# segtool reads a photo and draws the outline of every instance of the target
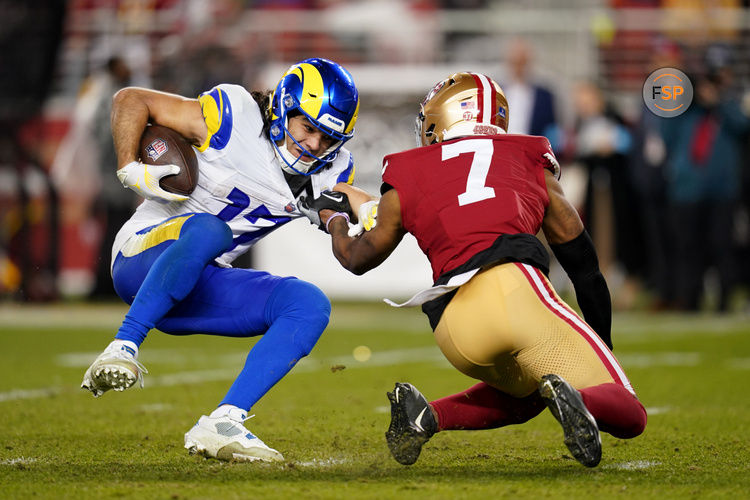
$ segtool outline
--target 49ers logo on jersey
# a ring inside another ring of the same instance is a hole
[[[168,147],[166,142],[160,139],[156,139],[146,148],[147,156],[153,161],[155,161],[168,151]]]

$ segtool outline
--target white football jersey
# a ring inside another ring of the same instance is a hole
[[[270,140],[262,131],[263,122],[260,108],[249,92],[240,85],[220,84],[199,97],[209,133],[205,143],[196,149],[199,172],[197,186],[187,201],[164,203],[146,199],[120,230],[113,246],[112,263],[118,253],[132,236],[146,228],[157,225],[169,218],[190,213],[208,213],[218,216],[231,227],[233,235],[233,243],[228,250],[216,259],[219,265],[227,267],[238,256],[244,253],[259,239],[289,221],[302,216],[297,207],[297,201],[288,185]],[[331,164],[310,176],[314,196],[340,182],[352,183],[354,171],[353,159],[349,151],[341,147],[337,157]]]

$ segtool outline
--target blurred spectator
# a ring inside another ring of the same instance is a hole
[[[367,61],[373,63],[429,63],[433,61],[440,46],[440,36],[438,30],[438,19],[435,12],[435,6],[430,3],[417,0],[372,0],[361,2],[338,2],[329,6],[325,11],[327,24],[335,31],[343,29],[354,30],[365,36],[358,43],[364,43]],[[383,30],[372,30],[373,23],[379,23],[388,28]],[[310,38],[306,33],[304,38]]]
[[[682,310],[695,311],[699,309],[702,296],[705,271],[712,266],[718,271],[719,285],[717,310],[727,311],[729,295],[735,282],[736,272],[732,235],[734,216],[740,192],[740,176],[742,139],[750,128],[750,119],[743,114],[737,101],[723,93],[722,80],[719,74],[712,72],[694,79],[694,102],[683,115],[663,121],[664,140],[667,147],[668,177],[667,193],[675,239],[675,283],[677,307]]]
[[[671,227],[666,196],[666,146],[661,134],[661,123],[663,119],[652,113],[643,106],[639,120],[633,130],[633,142],[628,167],[637,201],[633,206],[633,211],[639,213],[643,231],[644,243],[643,247],[645,262],[645,284],[654,293],[654,300],[650,306],[654,310],[669,309],[674,302],[674,274]]]
[[[740,273],[742,284],[746,287],[750,287],[750,159],[750,132],[748,130],[740,140],[743,146],[741,153],[742,162],[740,166],[741,176],[741,190],[740,205],[738,213],[738,220],[736,226],[736,232],[738,247],[738,259]],[[750,116],[750,84],[741,95],[741,109],[746,116]]]
[[[734,99],[736,96],[735,80],[731,62],[731,51],[728,45],[719,43],[709,45],[706,50],[705,58],[705,62],[708,73],[713,77],[723,94],[728,92]]]
[[[105,70],[95,77],[101,79],[100,99],[93,122],[93,130],[95,141],[99,150],[99,164],[101,175],[101,190],[94,207],[98,216],[103,218],[103,226],[104,230],[97,256],[95,282],[95,286],[91,294],[95,298],[116,298],[110,272],[112,246],[118,230],[130,217],[138,199],[137,195],[129,189],[124,189],[115,174],[117,162],[110,126],[110,120],[112,97],[118,90],[129,85],[131,77],[130,69],[123,59],[116,56],[108,60]]]
[[[159,61],[155,69],[154,79],[157,87],[161,90],[182,95],[196,97],[199,93],[220,83],[228,82],[242,84],[248,67],[256,67],[260,57],[256,52],[245,53],[242,58],[238,57],[233,50],[220,42],[217,30],[208,29],[195,36],[195,40],[181,47],[179,53],[171,54]]]
[[[507,53],[507,64],[509,71],[508,79],[502,86],[508,102],[512,103],[509,122],[509,133],[545,136],[549,139],[554,149],[558,151],[560,143],[560,134],[557,126],[554,97],[548,89],[532,82],[531,76],[532,50],[527,41],[521,38],[514,38],[510,43]]]
[[[58,233],[56,195],[50,183],[42,156],[43,128],[41,124],[41,112],[50,90],[54,75],[55,63],[62,40],[66,8],[64,0],[30,0],[23,2],[0,0],[0,11],[5,15],[0,30],[0,52],[2,59],[0,66],[0,176],[3,185],[0,194],[0,218],[3,222],[0,234],[0,295],[12,295],[25,300],[48,300],[56,297],[55,278],[57,270],[57,239]]]
[[[737,272],[734,274],[736,283],[746,286],[750,286],[750,162],[746,159],[750,158],[750,131],[746,131],[739,139],[740,145],[740,195],[734,212],[733,227],[733,244],[735,251],[734,255]],[[713,43],[706,48],[705,63],[709,73],[715,79],[723,100],[739,103],[742,111],[746,116],[750,116],[750,88],[743,88],[735,74],[734,69],[738,64],[733,62],[733,52],[729,44],[723,43]],[[743,80],[748,83],[747,77]]]
[[[609,259],[613,258],[623,267],[625,280],[616,303],[620,307],[629,307],[634,299],[635,283],[634,278],[642,276],[644,263],[642,236],[634,189],[627,168],[627,157],[633,140],[623,120],[606,102],[599,87],[590,82],[582,82],[576,85],[574,92],[574,101],[576,117],[573,142],[573,149],[576,160],[584,165],[587,175],[587,182],[583,214],[584,223],[601,252],[602,268],[611,275],[613,269],[607,269]],[[614,293],[620,287],[614,282]]]
[[[628,167],[638,202],[632,207],[639,213],[643,231],[645,260],[645,285],[653,294],[653,300],[649,307],[656,311],[672,308],[675,299],[673,249],[674,240],[668,210],[666,194],[666,146],[662,137],[661,127],[663,119],[650,112],[644,104],[641,108],[641,113],[632,132],[633,142]],[[656,69],[667,67],[682,68],[682,52],[677,44],[667,39],[656,38],[653,44],[654,49],[645,74],[649,74]]]
[[[91,277],[83,278],[80,284],[63,285],[63,290],[73,294],[88,293],[97,298],[115,298],[110,272],[111,248],[117,231],[130,216],[138,198],[132,190],[124,189],[115,176],[116,159],[110,126],[111,99],[116,91],[129,84],[131,76],[129,67],[121,57],[115,56],[109,59],[104,67],[90,75],[84,82],[73,113],[70,130],[61,144],[54,161],[52,175],[65,201],[65,222],[67,226],[76,225],[84,226],[92,224],[91,209],[100,226],[97,250]]]

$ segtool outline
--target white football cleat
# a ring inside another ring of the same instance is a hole
[[[238,408],[234,408],[225,415],[219,417],[201,416],[197,423],[185,434],[185,448],[192,454],[198,454],[208,457],[228,461],[249,462],[256,461],[275,462],[284,460],[283,456],[278,451],[271,448],[245,428],[243,422],[248,419],[245,412]]]
[[[143,387],[143,374],[148,372],[145,368],[137,359],[138,352],[133,343],[119,340],[115,340],[108,345],[85,372],[81,387],[92,392],[94,396],[98,397],[108,390],[122,391],[134,385],[136,381],[140,381],[140,386]]]

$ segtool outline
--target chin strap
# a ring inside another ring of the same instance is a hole
[[[314,161],[309,162],[301,160],[300,157],[294,157],[288,150],[285,143],[281,146],[279,146],[274,143],[274,148],[277,159],[281,165],[282,169],[288,173],[294,175],[311,175],[319,170],[319,168],[311,169],[316,162]]]

